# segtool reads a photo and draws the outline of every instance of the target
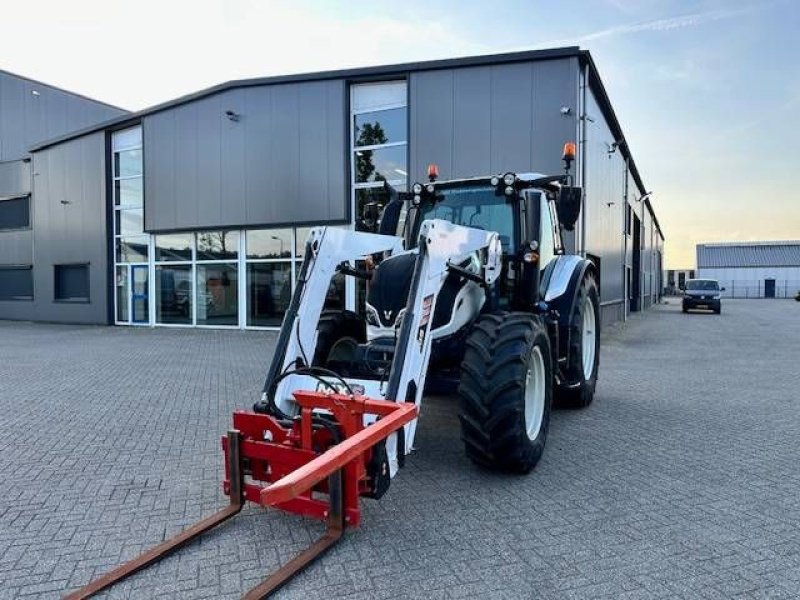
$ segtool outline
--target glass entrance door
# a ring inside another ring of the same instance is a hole
[[[145,324],[149,323],[148,308],[148,265],[131,265],[131,279],[132,283],[131,290],[131,323]]]

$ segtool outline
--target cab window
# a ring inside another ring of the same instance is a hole
[[[543,271],[556,255],[561,252],[560,243],[560,236],[557,230],[556,222],[554,217],[552,203],[544,193],[540,193],[540,236],[539,243],[540,267]]]
[[[443,190],[437,193],[437,202],[428,201],[422,204],[415,228],[423,221],[429,219],[442,219],[458,225],[489,231],[497,231],[505,254],[511,252],[517,245],[514,209],[504,196],[497,195],[494,187],[478,187],[465,189]]]

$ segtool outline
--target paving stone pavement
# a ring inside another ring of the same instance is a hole
[[[720,315],[682,314],[674,301],[604,333],[597,401],[588,410],[554,412],[545,458],[527,477],[493,474],[472,466],[462,454],[454,398],[433,398],[423,406],[416,451],[381,502],[364,500],[364,524],[279,593],[278,598],[800,598],[800,304],[790,301],[729,301]],[[0,322],[0,598],[56,598],[223,505],[219,436],[227,429],[232,408],[249,406],[256,397],[276,338],[273,333],[200,330],[106,328]],[[319,534],[321,525],[288,515],[246,507],[243,514],[164,561],[104,594],[106,598],[236,598]]]

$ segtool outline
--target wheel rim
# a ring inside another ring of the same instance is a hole
[[[596,320],[594,304],[588,296],[585,301],[583,316],[582,341],[582,360],[583,370],[585,381],[591,378],[594,367],[596,348]]]
[[[538,437],[543,421],[546,391],[545,368],[543,356],[540,348],[536,345],[532,352],[525,382],[525,411],[526,431],[529,439],[534,440]]]

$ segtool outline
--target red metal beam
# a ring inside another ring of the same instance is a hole
[[[260,503],[264,506],[271,506],[288,501],[298,496],[355,459],[417,416],[417,406],[411,403],[399,403],[369,400],[375,411],[368,409],[364,411],[369,414],[380,413],[390,412],[374,423],[329,449],[318,457],[276,482],[263,489],[260,495]],[[302,397],[298,393],[298,400],[302,402]]]

